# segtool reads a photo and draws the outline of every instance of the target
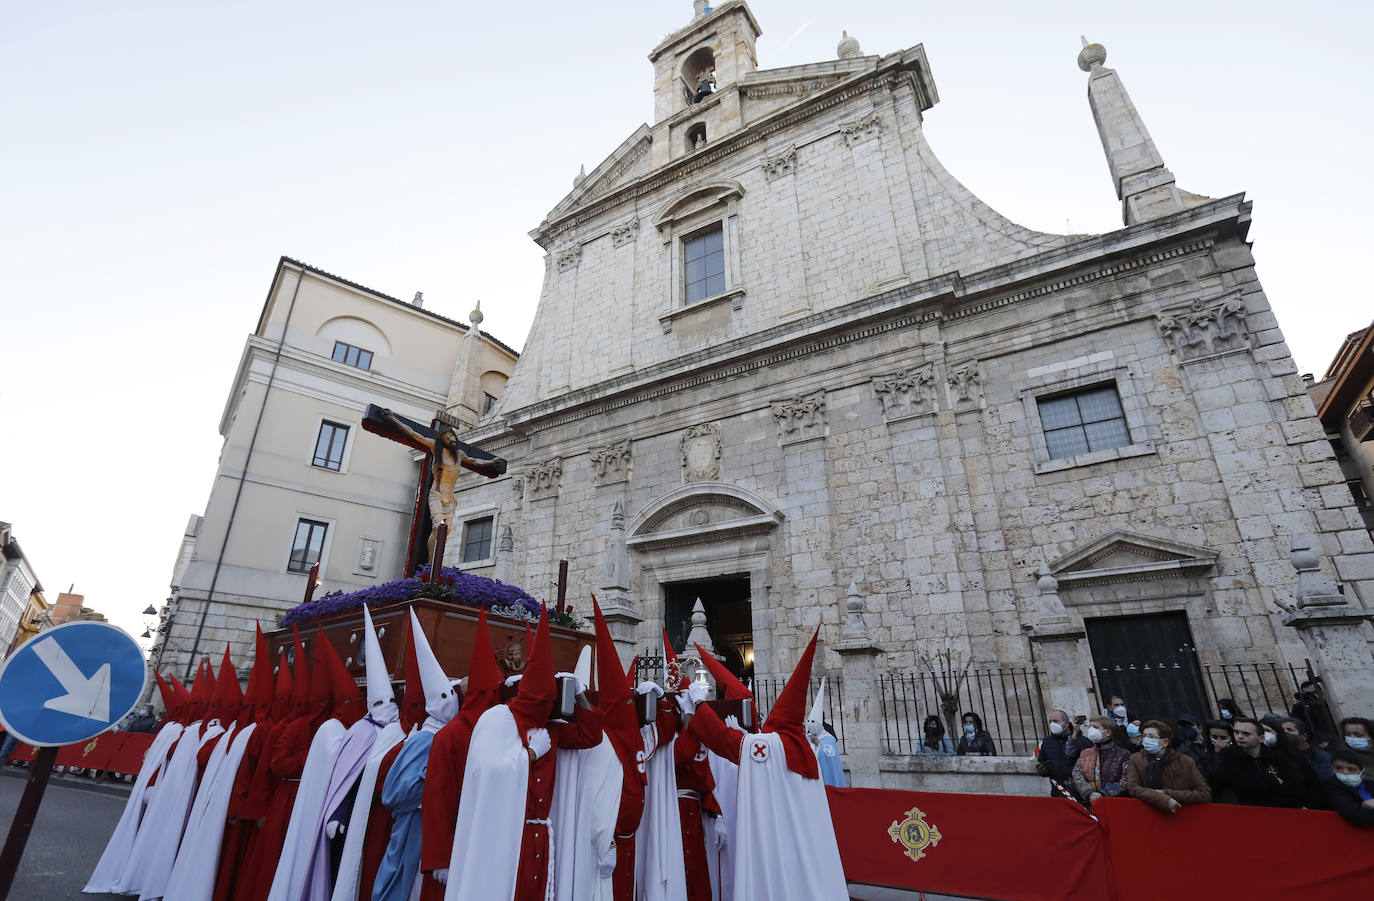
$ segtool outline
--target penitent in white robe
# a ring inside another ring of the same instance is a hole
[[[504,705],[497,705],[484,712],[477,722],[470,741],[444,901],[490,901],[513,898],[519,865],[529,777],[529,759],[511,711]]]
[[[676,738],[655,750],[645,764],[646,780],[645,807],[636,836],[635,866],[637,897],[641,901],[686,901],[687,896],[683,856],[680,807],[678,801],[674,753]],[[656,735],[650,730],[651,739],[656,743]]]
[[[736,818],[731,837],[735,853],[733,897],[753,901],[791,901],[801,897],[817,901],[846,901],[849,897],[838,850],[824,785],[820,780],[806,779],[788,768],[782,739],[775,733],[745,734],[743,746],[751,752],[741,754],[737,787]],[[755,744],[763,742],[767,751],[761,755],[752,753]]]
[[[145,804],[150,804],[156,788],[150,790],[149,783],[168,764],[168,754],[182,734],[182,724],[169,722],[159,730],[145,753],[138,775],[125,807],[113,833],[83,892],[96,894],[114,892],[116,883],[126,867],[143,817]]]
[[[305,762],[268,901],[300,901],[304,894],[308,875],[313,859],[312,852],[326,815],[324,804],[335,762],[347,730],[337,718],[327,719],[316,731]]]
[[[736,797],[738,778],[738,767],[732,762],[708,750],[708,763],[712,772],[715,786],[713,793],[722,812],[720,817],[703,817],[707,850],[707,855],[714,901],[734,901],[733,884],[734,862],[732,834],[737,814],[736,807]]]
[[[624,779],[624,770],[609,740],[603,735],[602,742],[588,750],[556,750],[556,772],[550,817],[554,865],[554,898],[558,901],[613,901],[611,875],[601,876],[598,864],[612,845]]]
[[[390,723],[378,734],[360,777],[353,807],[347,822],[347,829],[339,867],[330,901],[356,901],[361,879],[362,852],[380,765],[383,757],[405,738],[405,730],[398,722]]]
[[[250,738],[257,728],[257,724],[252,723],[233,735],[227,733],[216,746],[208,763],[166,891],[166,897],[178,901],[210,901],[213,897],[229,803],[236,777]]]

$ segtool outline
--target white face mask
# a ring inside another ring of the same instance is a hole
[[[1335,773],[1335,778],[1348,787],[1354,788],[1358,787],[1362,781],[1363,777],[1362,773],[1349,774],[1347,773]]]
[[[1277,743],[1277,735],[1274,733],[1266,731],[1262,739],[1265,746],[1275,746]]]
[[[1103,739],[1104,735],[1102,730],[1097,727],[1093,726],[1087,728],[1084,732],[1085,737],[1095,744],[1100,743]]]
[[[1127,708],[1123,705],[1118,705],[1112,709],[1114,714],[1117,718],[1124,718],[1127,713]]]
[[[1061,735],[1064,730],[1063,724],[1053,720],[1049,725],[1050,732],[1054,735]]]
[[[1370,738],[1349,736],[1344,739],[1348,746],[1353,749],[1361,751],[1368,750],[1370,746]]]

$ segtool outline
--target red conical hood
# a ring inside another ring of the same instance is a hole
[[[528,730],[544,727],[549,718],[555,697],[556,686],[553,672],[551,643],[547,607],[542,613],[523,675],[519,682],[517,695],[508,704],[522,738]]]
[[[806,778],[815,779],[819,777],[817,758],[805,734],[803,723],[806,712],[806,699],[819,629],[817,628],[795,668],[771,709],[760,731],[777,733],[783,742],[789,769]]]
[[[630,663],[626,671],[626,677],[628,681],[634,684],[637,677],[637,672],[640,656],[641,655],[636,654]]]
[[[420,726],[426,718],[425,708],[426,702],[423,685],[420,675],[413,628],[407,634],[404,676],[405,682],[401,708],[399,717],[407,729]]]
[[[202,658],[202,664],[205,668],[206,686],[208,692],[207,697],[213,699],[216,680],[212,662],[208,656]]]
[[[635,772],[638,766],[637,756],[644,748],[629,680],[620,668],[618,653],[598,603],[593,596],[593,609],[596,638],[596,654],[598,693],[597,706],[603,715],[603,730],[611,742],[624,770],[628,773]]]
[[[474,635],[474,644],[467,677],[467,685],[458,717],[468,723],[469,728],[473,728],[481,714],[499,701],[502,678],[494,653],[488,626],[486,609],[480,611]]]
[[[746,728],[754,728],[757,732],[757,705],[754,701],[752,692],[717,659],[699,645],[694,643],[703,663],[716,682],[718,688],[724,691],[725,700],[738,700],[749,699],[751,703],[750,708],[753,715],[753,723],[741,724]]]
[[[275,681],[274,692],[268,717],[273,723],[281,723],[290,718],[292,711],[293,679],[291,669],[284,654],[277,656],[277,669]]]
[[[677,663],[678,659],[664,627],[663,632],[663,641],[665,652],[665,664]],[[684,690],[690,686],[690,680],[686,673],[681,673],[678,686],[664,686],[668,690]]]
[[[212,705],[217,711],[221,725],[226,726],[237,718],[243,698],[236,671],[231,659],[230,646],[226,643],[222,664],[215,685],[214,699]]]
[[[198,669],[186,706],[186,723],[189,724],[201,720],[205,713],[209,702],[209,689],[206,671],[206,664],[203,660]]]
[[[155,672],[155,676],[164,709],[164,715],[168,718],[175,718],[176,712],[176,706],[179,702],[173,689],[160,673]]]
[[[311,687],[312,683],[310,669],[298,630],[293,625],[294,646],[293,651],[291,708],[290,719],[309,720],[311,715],[310,704]]]
[[[332,651],[321,627],[317,625],[317,632],[311,664],[311,674],[308,709],[313,731],[330,718],[333,704],[333,692],[328,655]]]
[[[270,652],[259,623],[254,625],[256,629],[254,662],[250,672],[248,686],[238,720],[240,727],[245,726],[250,722],[263,722],[268,718],[273,699],[272,674]]]
[[[356,682],[348,672],[345,665],[332,645],[321,632],[320,636],[322,653],[324,658],[332,697],[332,713],[345,727],[350,726],[364,716],[366,712],[365,704]]]

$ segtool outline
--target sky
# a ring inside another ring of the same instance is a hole
[[[163,603],[187,517],[204,509],[222,441],[216,429],[245,339],[254,327],[279,255],[288,255],[398,298],[423,290],[429,308],[461,320],[480,298],[488,332],[520,348],[534,316],[544,264],[528,233],[569,190],[581,165],[591,170],[652,114],[651,48],[691,18],[691,0],[613,0],[597,3],[121,2],[11,4],[0,45],[0,411],[0,520],[9,521],[50,597],[70,586],[135,636],[146,627],[140,610]],[[1362,275],[1370,186],[1371,7],[1361,4],[1079,3],[752,0],[761,69],[832,59],[843,28],[871,55],[924,44],[941,101],[924,115],[927,137],[948,170],[999,212],[1030,228],[1054,232],[1105,232],[1122,222],[1076,60],[1081,35],[1104,44],[1180,188],[1216,198],[1244,191],[1252,202],[1257,270],[1301,371],[1322,374],[1345,335],[1372,320]]]

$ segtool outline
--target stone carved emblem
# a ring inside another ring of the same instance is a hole
[[[523,475],[514,475],[511,480],[511,485],[515,498],[515,505],[518,509],[522,504],[524,497],[525,483],[525,479]]]
[[[882,119],[879,113],[875,112],[859,120],[841,125],[840,130],[848,147],[852,147],[868,139],[880,135],[882,128]]]
[[[950,370],[947,381],[950,389],[951,406],[957,410],[963,410],[982,406],[984,395],[983,375],[980,362],[972,359],[964,366]]]
[[[1236,296],[1209,303],[1195,299],[1187,309],[1168,310],[1157,315],[1157,326],[1161,334],[1171,343],[1176,354],[1183,360],[1192,359],[1244,348],[1250,344],[1246,320],[1247,313],[1243,300]]]
[[[371,572],[375,569],[380,549],[381,541],[374,539],[362,539],[360,549],[358,564],[358,569],[364,572]]]
[[[562,458],[555,458],[549,461],[531,466],[525,471],[525,483],[529,498],[533,501],[548,497],[556,496],[561,488],[563,470],[562,463]]]
[[[923,812],[916,806],[905,812],[905,819],[901,821],[894,820],[887,830],[893,841],[905,847],[904,854],[914,862],[924,858],[926,849],[936,847],[943,837],[936,826],[925,822]]]
[[[718,423],[708,423],[688,428],[683,434],[681,440],[681,448],[684,477],[686,482],[719,480],[721,476],[722,433]]]
[[[579,265],[582,255],[582,248],[580,244],[564,248],[555,252],[555,263],[559,271],[562,272],[575,268]]]
[[[593,470],[594,485],[602,485],[627,481],[630,477],[632,457],[630,440],[626,439],[594,450],[590,453],[590,460]]]
[[[774,156],[764,159],[761,165],[766,178],[770,182],[780,177],[794,173],[797,153],[795,145]]]
[[[777,429],[777,436],[780,444],[823,436],[825,432],[825,418],[826,400],[824,392],[818,392],[804,397],[796,396],[788,400],[772,402],[771,406]]]
[[[937,408],[936,382],[933,364],[926,364],[922,366],[908,368],[872,379],[873,390],[882,403],[885,418],[889,421],[934,412]]]
[[[497,550],[501,553],[511,553],[514,549],[514,539],[512,527],[509,525],[505,525],[499,538]]]
[[[637,238],[640,227],[640,221],[636,218],[626,223],[612,228],[610,233],[613,247],[620,247],[634,242]]]

